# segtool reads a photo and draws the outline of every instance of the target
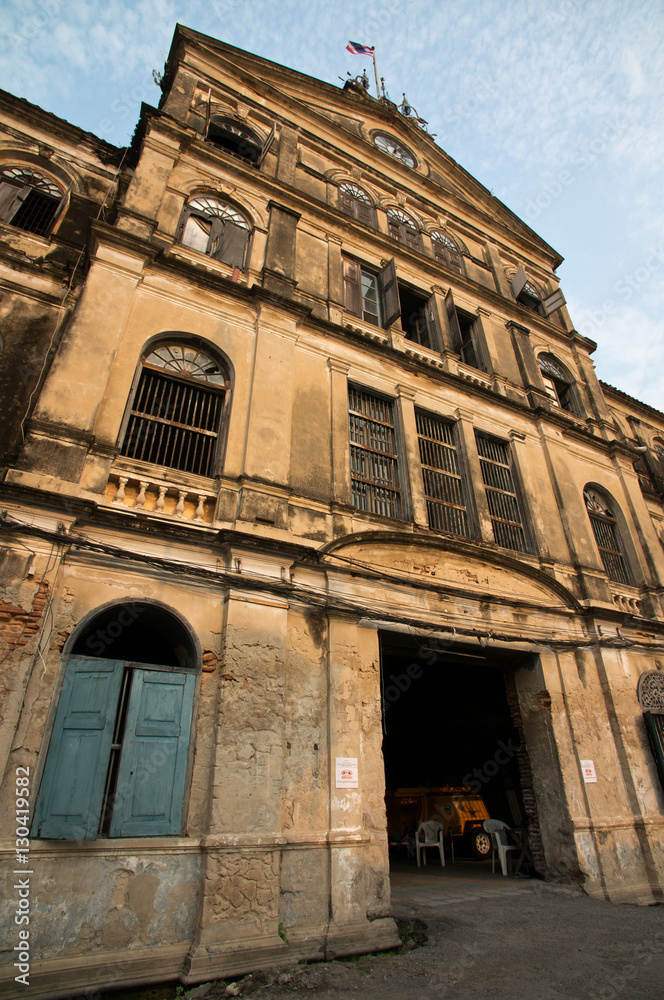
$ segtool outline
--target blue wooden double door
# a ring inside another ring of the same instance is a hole
[[[187,671],[159,666],[77,656],[69,660],[58,705],[33,822],[32,835],[40,838],[93,839],[100,837],[180,835],[189,753],[196,674]]]

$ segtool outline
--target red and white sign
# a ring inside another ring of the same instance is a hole
[[[357,758],[336,757],[335,762],[336,787],[359,788],[359,783],[358,763]]]
[[[585,783],[597,783],[597,777],[593,760],[581,760],[580,762]]]

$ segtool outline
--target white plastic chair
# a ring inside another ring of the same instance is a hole
[[[443,841],[444,827],[440,821],[433,820],[429,820],[420,823],[417,828],[415,840],[416,845],[417,863],[420,867],[420,851],[423,851],[423,864],[426,864],[426,847],[437,847],[440,853],[441,865],[445,867],[444,845]]]
[[[492,873],[495,873],[495,861],[497,852],[500,859],[501,868],[503,876],[507,876],[508,872],[507,853],[514,851],[522,851],[521,847],[515,844],[510,842],[508,835],[510,829],[509,825],[502,821],[494,819],[489,819],[484,821],[483,826],[485,831],[490,834],[492,845]]]

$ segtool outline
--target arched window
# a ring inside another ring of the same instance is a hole
[[[234,156],[251,164],[257,164],[261,156],[263,142],[250,128],[229,117],[217,115],[211,115],[206,138],[210,142]]]
[[[547,394],[555,405],[576,415],[580,415],[579,407],[573,385],[573,380],[567,371],[557,359],[549,354],[541,354],[538,359],[541,374]]]
[[[519,303],[528,309],[541,315],[545,315],[545,311],[542,302],[541,294],[534,284],[530,281],[526,281],[516,298]]]
[[[461,254],[455,242],[445,233],[438,230],[431,231],[432,246],[435,259],[450,269],[463,273]]]
[[[25,231],[44,237],[49,234],[63,200],[64,192],[56,183],[32,167],[20,166],[7,166],[0,171],[0,220]]]
[[[625,559],[616,516],[610,502],[594,488],[587,486],[584,490],[584,498],[595,538],[606,575],[610,580],[627,585],[632,584],[631,575]]]
[[[389,234],[398,241],[414,249],[420,250],[422,245],[420,233],[417,225],[413,219],[407,214],[401,210],[396,208],[390,208],[387,212],[388,228]]]
[[[233,267],[244,268],[246,259],[250,230],[249,224],[242,214],[230,204],[213,196],[199,195],[190,200],[185,207],[179,230],[179,242],[183,245],[208,255]]]
[[[228,387],[227,375],[209,351],[186,343],[168,341],[150,350],[142,359],[130,404],[120,453],[127,457],[203,476],[213,476],[214,462],[226,391]]]
[[[338,204],[339,210],[349,216],[371,226],[375,225],[373,204],[370,198],[363,189],[351,182],[341,182],[339,186],[339,193]]]
[[[655,439],[653,445],[655,453],[660,461],[660,462],[664,463],[664,441],[659,439]]]
[[[40,838],[90,840],[100,837],[180,836],[190,747],[193,702],[200,652],[192,635],[179,616],[152,603],[114,603],[92,616],[77,638],[67,664],[35,810],[32,835]]]

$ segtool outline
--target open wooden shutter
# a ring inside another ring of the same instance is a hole
[[[424,311],[429,338],[429,343],[432,350],[440,350],[442,341],[439,317],[435,299],[435,294],[432,294],[426,303]]]
[[[274,123],[269,134],[264,143],[259,156],[257,164],[259,168],[262,166],[263,162],[275,139],[276,135],[276,123]]]
[[[29,193],[33,189],[29,186],[18,186],[4,181],[0,183],[0,221],[10,223],[14,215]]]
[[[451,289],[447,292],[445,300],[446,309],[450,330],[452,337],[453,348],[455,352],[461,354],[462,348],[462,336]]]
[[[114,725],[121,688],[124,663],[120,661],[91,658],[76,658],[69,661],[59,702],[33,823],[32,835],[36,837],[70,839],[94,839],[97,835],[112,742]]]
[[[401,314],[395,261],[393,257],[379,273],[379,288],[383,307],[384,321],[384,327],[387,328],[392,325]]]
[[[512,291],[515,298],[517,298],[526,285],[528,279],[522,264],[520,265],[511,282]]]
[[[214,220],[210,240],[210,256],[214,259],[221,261],[233,267],[243,268],[246,248],[249,232],[246,228],[240,227],[229,221],[224,222],[215,243],[212,238],[215,231],[215,223],[221,220]]]
[[[160,671],[134,668],[110,832],[110,837],[177,835],[180,830],[188,757],[195,678],[193,674],[174,671]]]
[[[362,317],[361,269],[359,263],[343,259],[343,266],[344,298],[344,308],[358,317]]]

